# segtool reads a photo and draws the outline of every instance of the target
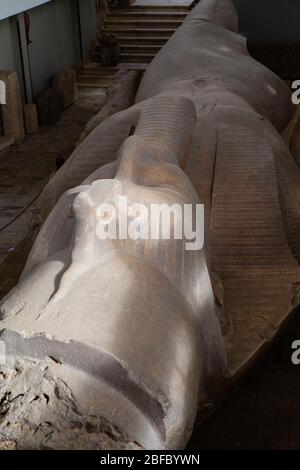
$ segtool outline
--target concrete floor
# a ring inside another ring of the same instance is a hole
[[[30,204],[42,189],[52,173],[56,170],[56,160],[59,156],[65,159],[71,154],[78,139],[87,122],[101,109],[106,98],[106,92],[102,89],[88,89],[85,91],[81,91],[79,100],[71,107],[63,113],[59,122],[52,126],[41,126],[38,134],[27,137],[22,144],[12,146],[8,149],[0,152],[0,263],[4,260],[15,248],[20,241],[26,237],[35,207],[35,204],[11,225],[3,231],[2,227],[18,216],[26,206]]]
[[[289,321],[279,337],[267,352],[233,392],[231,397],[226,400],[223,404],[199,429],[195,431],[189,446],[192,449],[235,449],[300,450],[300,366],[293,365],[291,359],[292,351],[291,346],[294,340],[300,339],[300,310],[298,310]]]

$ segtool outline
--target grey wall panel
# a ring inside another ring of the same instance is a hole
[[[247,36],[250,42],[255,43],[272,43],[276,42],[293,43],[300,42],[300,0],[233,0],[238,9],[239,15],[240,31]]]
[[[53,0],[51,3],[33,10],[29,13],[30,19],[30,38],[32,42],[29,46],[29,55],[31,67],[33,90],[34,96],[50,83],[49,81],[53,74],[59,71],[71,68],[78,64],[80,60],[79,35],[76,23],[76,11],[73,0]]]

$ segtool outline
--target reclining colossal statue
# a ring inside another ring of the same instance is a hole
[[[15,442],[18,448],[145,449],[179,449],[185,447],[190,437],[196,417],[219,401],[233,382],[274,336],[281,324],[299,303],[300,217],[300,181],[299,170],[280,134],[291,120],[293,112],[289,87],[248,55],[245,38],[238,34],[237,14],[231,0],[202,0],[157,55],[144,74],[133,106],[106,119],[77,147],[73,154],[46,186],[40,200],[42,226],[18,284],[1,303],[0,339],[6,355],[0,370],[1,413],[0,440]],[[106,239],[96,236],[99,219],[109,225],[117,214],[99,214],[98,207],[108,202],[118,208],[120,195],[136,205],[164,204],[177,206],[205,204],[205,244],[202,250],[186,250],[185,239],[143,238],[133,239]]]

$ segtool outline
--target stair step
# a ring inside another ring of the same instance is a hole
[[[109,78],[113,77],[117,70],[116,68],[108,67],[99,67],[99,63],[97,68],[93,68],[87,67],[83,69],[78,69],[77,72],[77,76],[79,77],[83,77],[87,76],[94,77]]]
[[[95,84],[92,82],[81,82],[83,83],[79,83],[78,86],[79,89],[105,89],[110,88],[111,84],[111,82],[109,82],[105,84]]]
[[[152,61],[155,56],[155,54],[147,53],[122,53],[121,56],[121,62],[137,62],[139,63],[148,62]]]
[[[106,88],[110,86],[112,81],[111,79],[85,79],[87,80],[82,80],[78,81],[78,86],[81,87],[101,88]]]
[[[127,7],[123,6],[121,7],[122,11],[139,11],[137,12],[146,11],[154,11],[152,10],[159,11],[164,11],[168,12],[179,11],[184,11],[188,13],[190,11],[190,7],[186,5],[164,5],[160,4],[152,5],[135,5],[137,4]],[[114,7],[116,8],[111,8],[111,11],[114,12],[120,11],[120,7]]]
[[[148,44],[152,46],[153,45],[163,46],[169,38],[170,37],[164,36],[158,36],[152,35],[154,36],[142,36],[138,38],[139,44],[146,45]],[[124,36],[118,35],[118,40],[120,44],[120,45],[127,44],[131,44],[136,45],[137,39],[135,35],[129,36]]]
[[[147,20],[171,20],[184,21],[187,15],[187,12],[181,11],[174,11],[176,12],[171,11],[167,12],[161,11],[154,11],[150,10],[142,11],[118,10],[108,14],[107,17],[110,20],[123,20],[121,19],[134,20],[138,19]]]
[[[130,44],[121,44],[120,49],[121,47],[121,53],[149,53],[154,55],[158,53],[160,51],[161,47],[160,45],[156,45]]]
[[[120,44],[121,53],[149,53],[153,55],[157,54],[161,48],[163,46],[159,45],[153,45],[149,44],[145,45],[141,44]],[[101,48],[101,44],[100,44],[95,47],[95,52],[99,53],[100,55]]]
[[[108,19],[110,20],[104,20],[104,27],[108,29],[115,28],[121,28],[119,29],[126,28],[126,29],[133,28],[137,28],[145,30],[146,29],[159,29],[163,28],[170,29],[175,29],[179,27],[182,23],[181,21],[173,20],[163,20],[159,21],[151,20],[123,20],[125,19],[118,20],[114,20]]]
[[[124,63],[139,63],[143,64],[144,63],[148,63],[153,60],[156,54],[154,53],[122,53],[120,56],[120,63],[117,65],[119,66]],[[93,61],[99,63],[101,63],[101,57],[99,53],[95,52],[94,52],[92,56]]]
[[[87,72],[83,74],[84,73],[77,74],[77,82],[84,81],[82,82],[93,80],[111,80],[113,79],[116,72],[109,75],[103,75],[99,73],[98,74],[87,71]],[[100,57],[99,55],[99,60],[101,60]]]
[[[138,59],[138,61],[133,61],[131,56],[123,58],[122,56],[122,60],[118,65],[118,70],[123,70],[121,69],[130,70],[138,70],[145,71],[149,63],[149,58],[143,62],[140,62],[141,58]],[[97,65],[101,64],[101,58],[99,54],[95,53],[92,56],[93,63],[97,64]]]
[[[140,65],[149,63],[182,23],[185,19],[190,10],[190,6],[187,1],[185,5],[155,5],[155,0],[153,5],[132,5],[128,7],[121,6],[113,8],[110,12],[102,16],[99,22],[100,29],[97,33],[97,41],[92,58],[96,62],[101,63],[101,46],[103,35],[110,34],[117,36],[121,49],[121,53],[120,64],[124,65],[124,63],[133,65],[136,64]]]
[[[77,76],[77,82],[94,81],[92,80],[99,81],[108,81],[113,79],[114,75],[108,76],[104,76],[93,74],[86,73],[86,74]]]
[[[94,56],[93,60],[86,65],[85,70],[89,70],[87,71],[91,72],[94,70],[101,70],[110,69],[114,71],[114,73],[117,73],[118,71],[123,69],[128,70],[139,70],[143,71],[147,69],[148,63],[143,63],[121,62],[115,67],[111,67],[103,66],[100,62],[100,55],[94,52],[93,56]]]
[[[83,76],[87,75],[91,75],[99,77],[99,76],[107,78],[112,77],[113,77],[117,70],[116,67],[99,66],[99,63],[97,68],[92,65],[87,65],[83,70],[82,68],[78,69],[77,70],[77,75],[81,75]]]
[[[163,36],[168,38],[175,32],[176,28],[147,28],[147,31],[143,28],[136,28],[132,27],[130,28],[125,25],[124,25],[120,27],[115,26],[113,27],[107,27],[103,28],[103,33],[106,34],[113,34],[125,36],[134,36],[132,35],[138,36],[145,35],[143,34],[150,35],[157,35],[161,37]]]
[[[138,40],[140,45],[141,44],[160,45],[160,46],[164,45],[169,38],[169,36],[161,36],[151,35],[149,36],[139,36]],[[120,45],[125,44],[136,44],[137,40],[137,38],[134,31],[133,31],[131,35],[126,33],[126,36],[121,33],[117,35],[118,41]],[[97,45],[100,45],[102,40],[102,34],[99,30],[97,33]]]

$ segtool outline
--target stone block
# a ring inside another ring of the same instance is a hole
[[[53,88],[59,91],[61,95],[62,108],[65,109],[69,108],[79,97],[79,89],[78,89],[76,73],[74,70],[67,70],[69,71],[60,72],[54,75],[53,80]]]
[[[61,96],[58,90],[54,88],[49,87],[44,90],[40,92],[36,99],[36,102],[39,120],[40,120],[41,124],[48,125],[54,124],[59,121],[61,114]]]
[[[20,86],[17,74],[15,71],[5,72],[7,71],[0,71],[0,81],[5,84],[5,98],[6,104],[1,104],[2,123],[4,136],[13,139],[16,143],[20,142],[24,139],[25,135],[23,116]]]

